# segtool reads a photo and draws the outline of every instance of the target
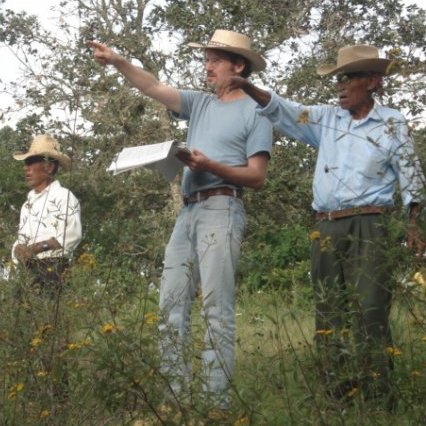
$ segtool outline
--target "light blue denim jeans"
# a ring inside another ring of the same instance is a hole
[[[160,309],[161,313],[160,334],[160,347],[162,359],[162,372],[169,378],[170,387],[176,397],[188,391],[192,373],[190,356],[191,340],[191,310],[197,286],[201,285],[202,299],[202,313],[206,328],[202,358],[203,364],[203,390],[207,396],[215,399],[219,407],[226,408],[229,401],[228,390],[234,367],[235,323],[235,275],[246,223],[245,210],[241,199],[219,195],[183,207],[178,215],[174,229],[165,252],[165,260],[160,292]]]

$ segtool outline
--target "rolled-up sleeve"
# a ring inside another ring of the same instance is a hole
[[[58,233],[56,237],[57,240],[61,245],[66,256],[70,256],[71,254],[81,241],[82,237],[81,212],[80,204],[76,197],[69,191],[68,195],[61,204],[61,211],[60,215],[62,220],[58,220]]]

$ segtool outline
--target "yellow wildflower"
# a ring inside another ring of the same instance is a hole
[[[426,279],[422,272],[419,271],[414,274],[413,279],[418,285],[422,286],[426,286]]]
[[[37,377],[46,377],[48,375],[47,371],[43,370],[41,370],[36,373]]]
[[[402,351],[396,347],[387,347],[386,350],[388,353],[389,354],[393,356],[398,356],[402,355]]]
[[[77,343],[68,343],[67,345],[67,349],[70,350],[77,350],[81,348],[81,344]]]
[[[249,425],[249,418],[246,416],[239,418],[235,421],[234,426],[244,426]]]
[[[336,331],[333,329],[320,329],[315,332],[316,335],[329,335],[334,333]]]
[[[352,388],[347,394],[347,396],[352,398],[353,397],[358,393],[358,388],[356,387]]]
[[[144,315],[144,323],[150,325],[155,324],[159,319],[158,315],[152,312],[149,312]]]
[[[380,373],[372,371],[371,374],[372,378],[375,380],[376,380],[380,377]]]
[[[42,339],[38,337],[36,337],[32,339],[30,343],[31,348],[35,348],[41,345],[42,343]]]
[[[87,271],[93,269],[96,265],[96,261],[94,255],[90,253],[86,252],[83,252],[78,259],[78,263],[82,266],[83,270]]]
[[[108,334],[113,333],[119,330],[119,327],[113,324],[109,323],[105,323],[102,327],[101,330],[103,334]]]
[[[40,418],[47,418],[50,414],[49,410],[45,409],[46,410],[41,411],[40,416]]]
[[[8,399],[13,400],[11,399],[15,399],[18,393],[23,391],[24,387],[24,384],[22,383],[18,383],[10,388],[9,390]]]
[[[323,252],[331,251],[333,249],[333,245],[332,240],[330,236],[327,236],[320,240],[320,251]]]
[[[317,230],[313,231],[309,234],[309,236],[310,240],[313,241],[319,239],[320,239],[320,232]]]
[[[81,346],[86,347],[91,346],[92,344],[91,340],[88,338],[86,339],[81,342]]]
[[[422,375],[422,373],[421,372],[417,370],[414,370],[411,372],[411,376],[414,378],[421,377]]]
[[[48,332],[52,330],[52,325],[48,323],[45,323],[38,331],[37,329],[37,334],[39,335],[43,335]]]
[[[426,342],[426,336],[424,336],[420,339],[425,342]]]
[[[297,122],[303,124],[308,124],[309,122],[309,112],[306,108],[304,111],[302,111],[297,119]]]

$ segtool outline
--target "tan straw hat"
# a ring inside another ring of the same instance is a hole
[[[214,49],[235,53],[249,60],[252,66],[253,71],[261,71],[265,69],[266,63],[262,56],[251,49],[251,41],[249,37],[232,31],[217,29],[214,33],[209,42],[205,45],[197,43],[189,43],[188,45],[193,48]]]
[[[338,50],[337,63],[335,64],[329,64],[323,65],[317,68],[317,74],[322,75],[326,75],[341,72],[354,72],[365,71],[376,72],[386,74],[386,71],[392,61],[388,59],[379,58],[379,52],[376,47],[367,45],[355,45],[353,46],[346,46]]]
[[[33,140],[27,153],[15,153],[13,156],[14,159],[21,161],[34,156],[42,156],[53,159],[58,161],[61,167],[65,170],[69,170],[71,166],[71,160],[66,154],[62,153],[60,149],[60,145],[58,141],[52,137],[46,134],[42,134],[35,137]]]

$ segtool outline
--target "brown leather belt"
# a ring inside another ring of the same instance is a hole
[[[347,209],[325,212],[316,212],[315,217],[316,221],[328,220],[330,221],[353,216],[371,214],[383,214],[387,209],[386,207],[378,206],[361,206]]]
[[[243,191],[240,189],[234,189],[227,187],[221,187],[217,188],[212,188],[196,192],[191,194],[187,197],[183,197],[183,202],[185,206],[194,203],[206,200],[207,199],[212,196],[222,195],[235,197],[238,198],[242,198]]]

